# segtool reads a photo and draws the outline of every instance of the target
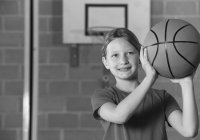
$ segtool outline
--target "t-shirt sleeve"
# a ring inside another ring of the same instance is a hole
[[[108,102],[113,102],[113,97],[112,93],[104,89],[98,89],[98,91],[97,89],[91,98],[91,102],[93,111],[93,115],[95,119],[101,119],[98,113],[98,109],[104,104]]]
[[[180,107],[174,97],[165,91],[164,96],[164,105],[165,111],[166,121],[167,119],[172,112],[176,110],[178,110],[182,111]],[[171,126],[168,121],[167,121],[169,125],[170,126]]]

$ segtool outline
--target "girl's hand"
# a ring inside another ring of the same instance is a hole
[[[170,81],[174,82],[172,83],[177,83],[181,85],[188,84],[188,83],[192,83],[194,75],[193,73],[192,75],[190,75],[186,77],[178,79],[170,79]]]
[[[147,50],[146,48],[142,47],[141,46],[140,55],[140,59],[142,67],[146,75],[146,77],[149,77],[153,79],[154,81],[157,77],[157,74],[155,70],[151,64],[150,63],[148,59]]]

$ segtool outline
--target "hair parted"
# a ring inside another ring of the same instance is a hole
[[[116,28],[112,30],[107,33],[106,32],[104,39],[105,37],[104,43],[102,49],[102,57],[106,57],[106,53],[107,55],[106,50],[108,45],[111,41],[116,39],[119,38],[124,38],[126,40],[135,47],[138,51],[139,53],[141,45],[142,44],[140,44],[138,39],[135,34],[128,29],[126,28]]]

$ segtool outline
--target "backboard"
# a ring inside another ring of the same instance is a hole
[[[128,28],[136,34],[140,41],[143,41],[147,33],[150,28],[150,0],[63,0],[63,42],[66,43],[95,43],[91,36],[97,36],[94,34],[90,34],[89,29],[93,28],[98,29],[102,29],[109,30],[113,28],[122,27]],[[98,33],[98,35],[103,35],[103,33]],[[104,32],[106,31],[101,31]]]

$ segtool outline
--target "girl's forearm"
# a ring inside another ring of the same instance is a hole
[[[115,110],[116,114],[121,117],[123,121],[127,121],[134,113],[136,109],[141,102],[148,91],[152,85],[154,81],[152,78],[146,77],[144,79],[136,89],[131,93],[123,100],[118,104]]]
[[[192,81],[188,81],[184,83],[179,84],[181,85],[182,92],[183,104],[183,111],[182,122],[183,128],[187,130],[188,131],[193,134],[197,132],[198,131],[199,123],[198,117],[198,113],[195,97],[193,85]]]

